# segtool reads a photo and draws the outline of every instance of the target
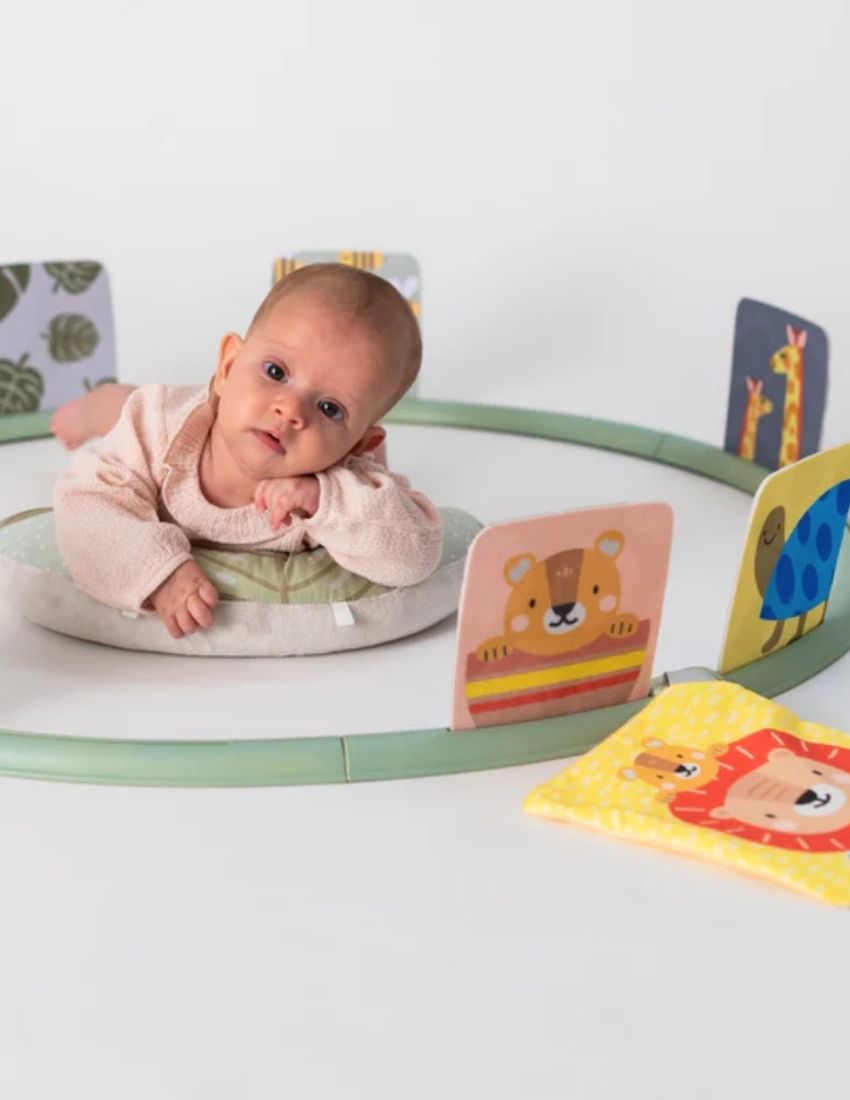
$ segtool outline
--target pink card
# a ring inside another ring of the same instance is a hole
[[[512,723],[608,706],[645,696],[648,692],[663,603],[674,517],[668,504],[656,503],[599,507],[486,527],[477,537],[469,551],[460,605],[452,723],[455,730]]]

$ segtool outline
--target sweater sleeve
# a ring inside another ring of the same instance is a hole
[[[54,490],[55,525],[58,548],[77,586],[99,601],[121,609],[140,610],[151,593],[181,564],[191,558],[188,538],[178,526],[159,520],[155,455],[164,453],[167,442],[164,412],[164,386],[144,386],[134,392],[127,400],[118,423],[95,450],[85,450],[76,455],[68,472],[59,479]]]
[[[367,458],[354,458],[317,475],[320,485],[320,506],[313,516],[303,521],[306,533],[319,544],[343,567],[376,583],[392,587],[412,585],[423,580],[437,567],[442,551],[442,523],[438,512],[424,495],[411,489],[408,479],[392,473]]]

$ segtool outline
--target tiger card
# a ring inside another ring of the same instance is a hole
[[[476,536],[468,556],[460,605],[453,702],[452,729],[460,730],[525,721],[622,703],[648,694],[662,610],[673,527],[673,510],[664,502],[601,507],[493,525]]]

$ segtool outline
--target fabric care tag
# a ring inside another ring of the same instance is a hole
[[[348,627],[354,625],[354,616],[351,608],[349,604],[344,602],[334,602],[330,604],[333,614],[336,626],[341,627]]]
[[[850,734],[802,720],[783,707],[731,683],[720,681],[673,686],[664,691],[627,723],[567,769],[531,792],[523,806],[531,815],[590,826],[626,840],[640,842],[763,876],[819,899],[841,905],[850,905]]]

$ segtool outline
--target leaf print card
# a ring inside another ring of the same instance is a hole
[[[665,591],[673,525],[673,510],[664,502],[601,507],[493,525],[476,536],[468,555],[460,604],[453,705],[452,729],[460,730],[525,721],[613,705],[647,695]]]
[[[828,367],[828,343],[825,331],[819,326],[786,311],[757,301],[742,299],[737,308],[731,378],[724,448],[731,453],[771,469],[777,469],[818,451],[827,395]]]
[[[0,265],[0,415],[50,411],[105,381],[114,380],[116,373],[115,337],[108,275],[102,265],[94,261],[54,261],[42,263]]]
[[[797,462],[767,477],[756,493],[718,670],[724,674],[788,645],[823,622],[845,534],[850,500],[850,443]]]

